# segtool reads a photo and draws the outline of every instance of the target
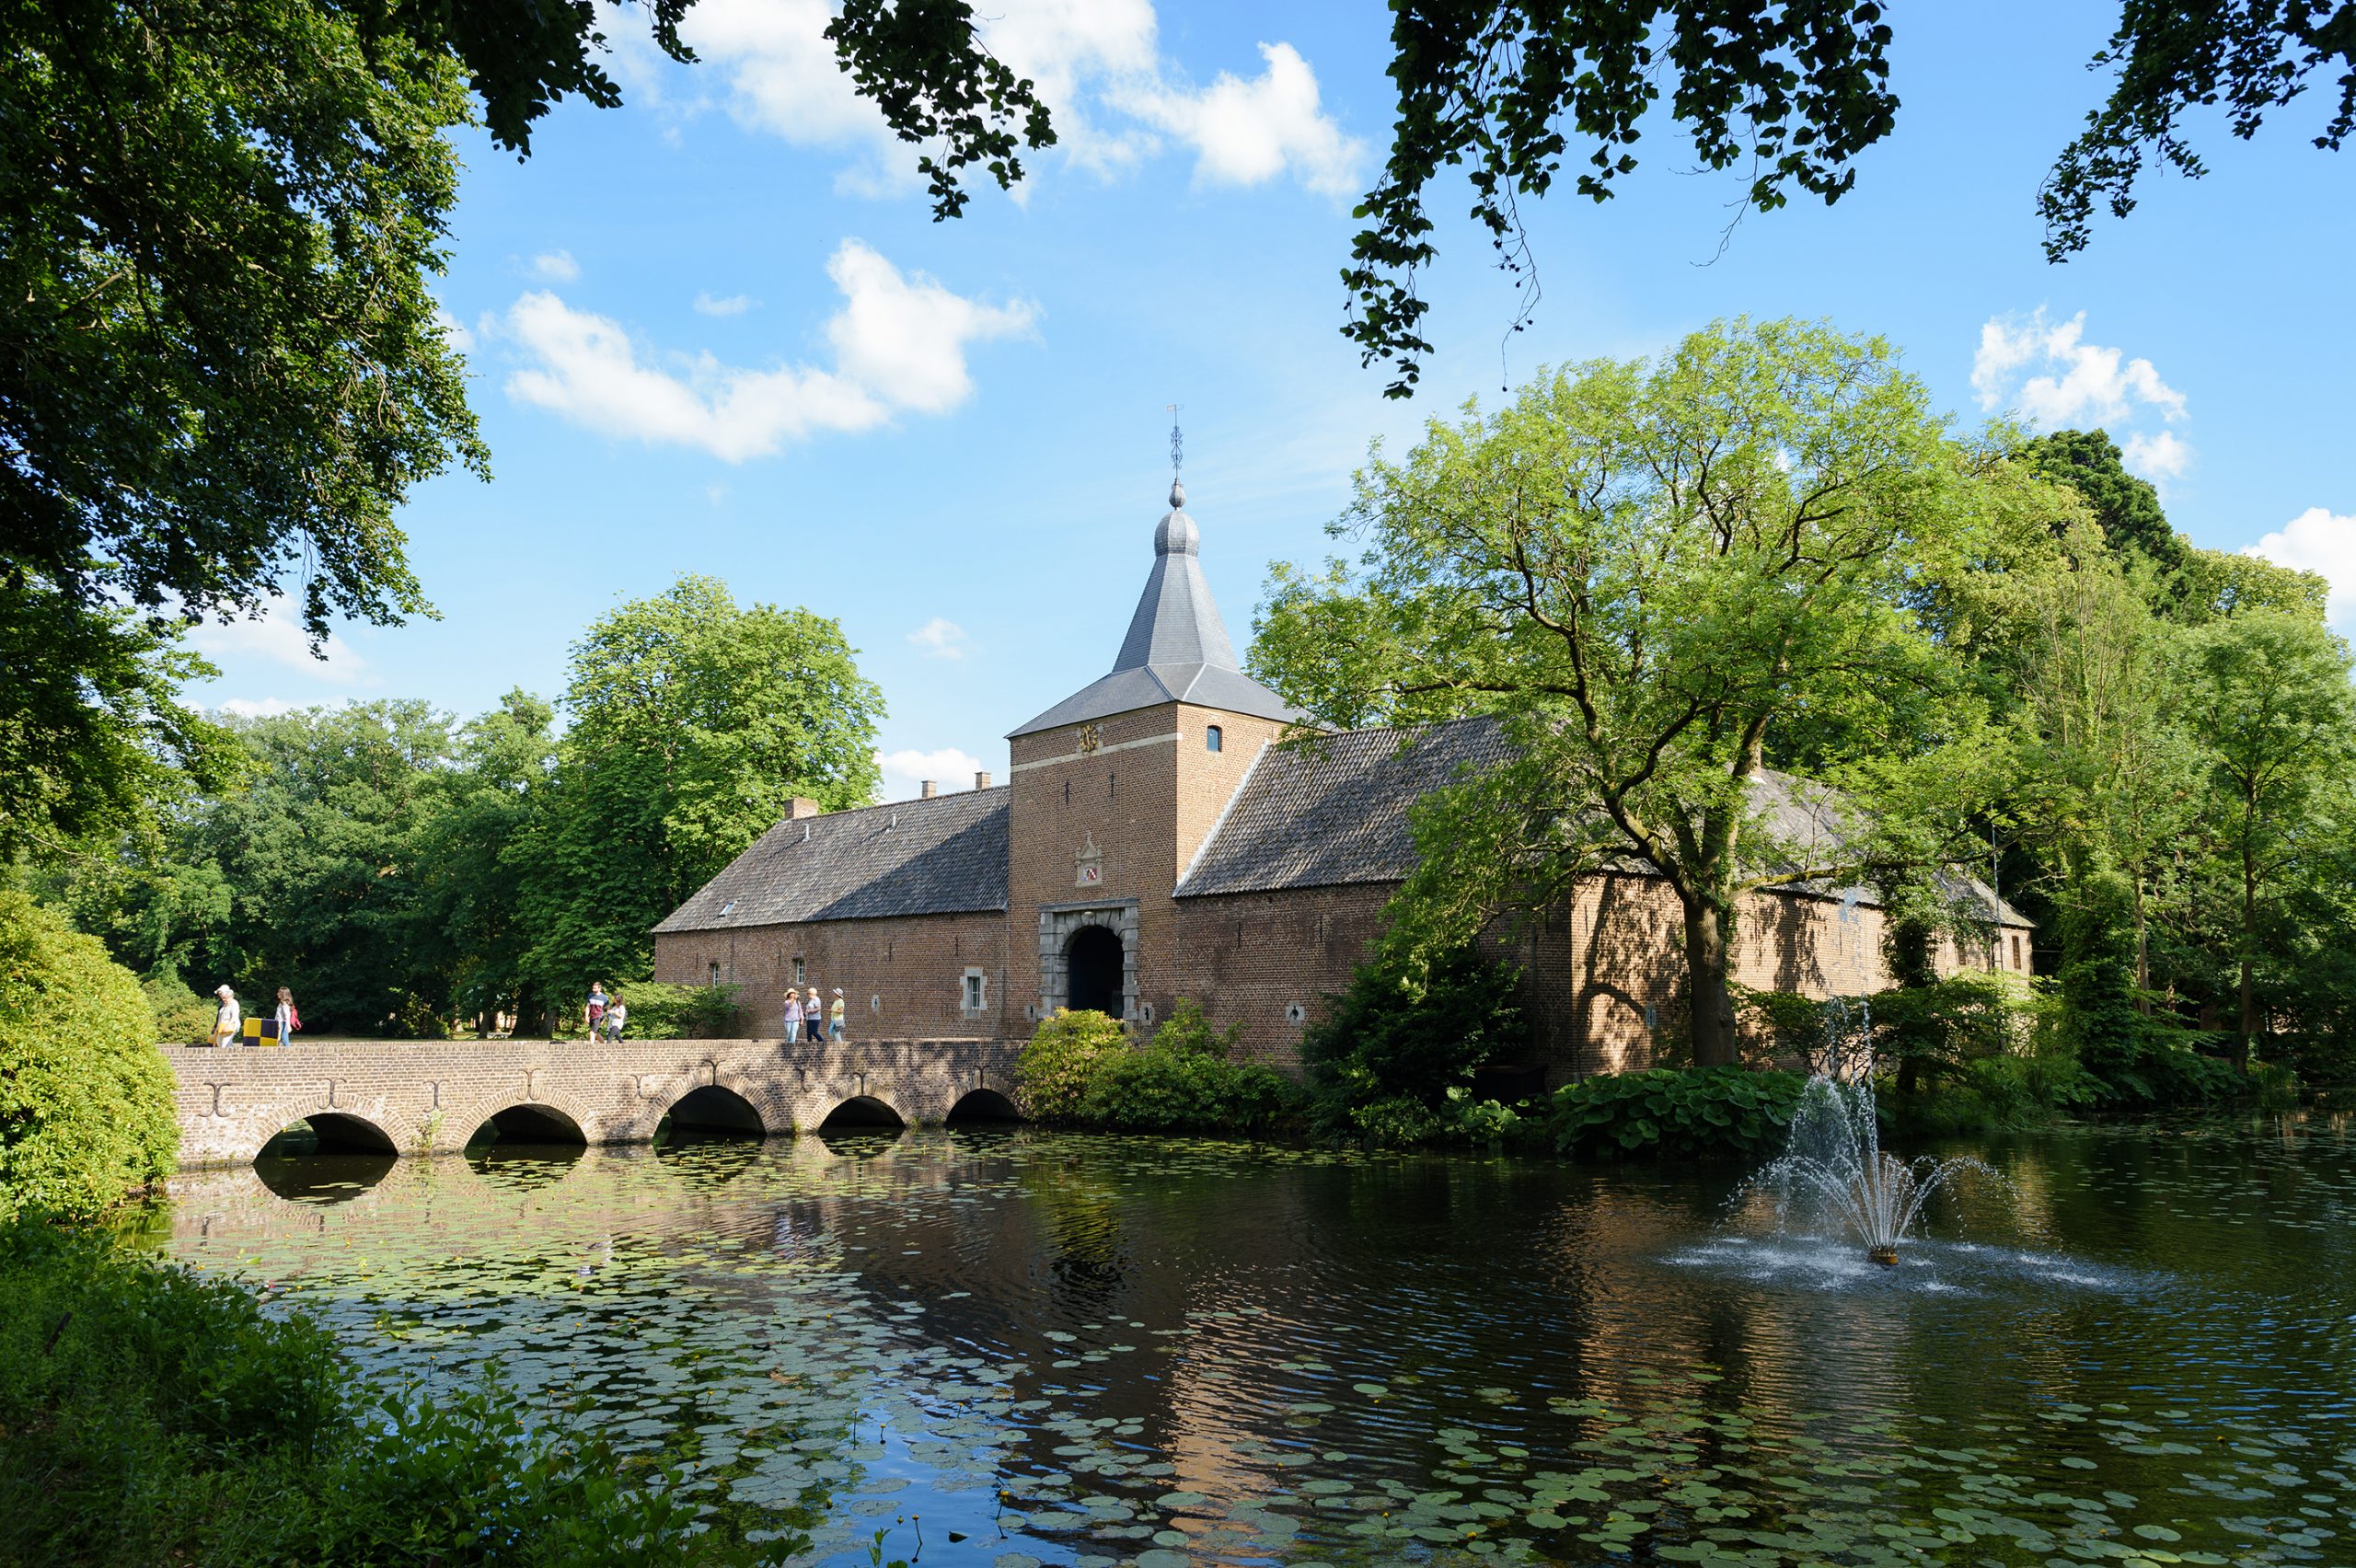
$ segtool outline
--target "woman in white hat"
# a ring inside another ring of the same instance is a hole
[[[237,1042],[242,1029],[242,1016],[239,1005],[230,986],[224,984],[215,989],[218,1007],[210,1042],[215,1048]]]
[[[839,1042],[845,1038],[845,1023],[846,1005],[841,988],[836,986],[833,990],[829,1009],[829,1034],[832,1041]]]

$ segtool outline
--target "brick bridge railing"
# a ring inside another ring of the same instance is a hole
[[[458,1150],[488,1122],[510,1137],[578,1139],[592,1144],[646,1142],[667,1113],[679,1124],[781,1134],[817,1127],[832,1117],[914,1124],[942,1123],[959,1109],[1009,1112],[1017,1043],[976,1039],[860,1041],[785,1046],[776,1040],[661,1041],[595,1044],[532,1041],[301,1043],[275,1049],[162,1047],[176,1078],[184,1165],[248,1162],[272,1136],[297,1120],[309,1122],[326,1146],[412,1154]]]

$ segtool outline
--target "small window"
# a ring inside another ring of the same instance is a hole
[[[881,1002],[880,994],[871,994],[871,1013],[880,1013]]]
[[[1208,726],[1206,732],[1206,744],[1207,752],[1216,753],[1221,752],[1223,740],[1222,727],[1216,725]]]
[[[708,964],[709,984],[713,986],[719,986],[722,982],[722,964],[715,961]]]
[[[1307,1016],[1305,1008],[1299,1003],[1288,1004],[1285,1010],[1285,1016],[1288,1023],[1297,1025],[1304,1023]]]
[[[1145,1023],[1150,1025],[1154,1020],[1154,1009],[1150,1003],[1141,1004],[1140,1010],[1141,1020]]]
[[[792,978],[797,986],[805,982],[804,961],[803,957],[797,956],[791,960]]]
[[[986,977],[979,969],[968,969],[963,978],[963,992],[962,1008],[967,1014],[977,1014],[986,1009]]]
[[[2015,932],[2011,938],[2012,960],[2012,968],[2017,971],[2024,968],[2021,937]]]

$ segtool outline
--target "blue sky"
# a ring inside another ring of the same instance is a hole
[[[1318,558],[1370,438],[1408,444],[1424,422],[1565,360],[1649,354],[1719,316],[1811,316],[1888,336],[1962,422],[2010,409],[2032,424],[2106,424],[2161,486],[2173,521],[2204,546],[2263,551],[2335,575],[2334,623],[2356,633],[2356,313],[2346,307],[2356,232],[2356,157],[2308,146],[2325,105],[2304,101],[2247,145],[2204,123],[2205,181],[2150,176],[2138,211],[2066,267],[2043,262],[2033,202],[2039,179],[2101,87],[2085,68],[2110,8],[1997,4],[1911,9],[1897,18],[1899,124],[1842,202],[1746,217],[1719,253],[1737,180],[1693,170],[1690,146],[1666,121],[1640,144],[1645,167],[1602,208],[1565,195],[1528,208],[1543,295],[1534,325],[1507,341],[1515,298],[1479,234],[1450,221],[1425,289],[1436,344],[1418,398],[1390,402],[1339,332],[1351,205],[1387,150],[1386,11],[1371,3],[1278,7],[1103,0],[999,0],[992,47],[1042,84],[1066,141],[1038,159],[1018,199],[979,190],[962,221],[934,225],[910,164],[831,71],[822,0],[700,0],[687,31],[702,63],[672,66],[617,25],[625,109],[555,112],[523,165],[473,135],[443,301],[466,352],[494,479],[451,474],[419,489],[401,518],[438,620],[342,628],[320,663],[283,618],[200,632],[223,674],[194,697],[238,711],[404,695],[471,715],[513,686],[557,695],[569,646],[595,614],[693,571],[722,576],[739,596],[837,616],[887,698],[885,795],[1005,765],[1004,733],[1107,667],[1146,572],[1169,478],[1165,404],[1183,404],[1188,491],[1208,574],[1240,643],[1273,559]]]

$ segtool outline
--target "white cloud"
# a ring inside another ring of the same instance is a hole
[[[609,317],[573,309],[551,293],[528,293],[507,313],[504,334],[535,363],[509,377],[509,395],[549,409],[590,428],[646,442],[699,447],[732,463],[775,453],[783,444],[822,432],[858,432],[884,422],[897,409],[940,414],[962,402],[973,390],[965,356],[969,343],[1025,333],[1035,317],[1028,305],[987,306],[955,294],[924,274],[905,274],[861,242],[845,240],[827,267],[845,301],[826,328],[837,362],[832,370],[794,364],[758,370],[726,365],[711,355],[642,355],[623,327]]]
[[[366,674],[366,663],[339,637],[330,632],[321,646],[319,657],[314,657],[304,627],[282,603],[259,618],[203,623],[191,629],[188,639],[200,652],[217,661],[242,663],[256,660],[298,670],[325,681],[349,685],[362,680]]]
[[[1223,72],[1206,88],[1190,87],[1160,50],[1157,16],[1150,0],[998,0],[978,21],[982,42],[997,59],[1033,82],[1055,118],[1058,153],[1072,164],[1107,177],[1137,165],[1171,139],[1195,151],[1198,183],[1256,186],[1290,171],[1307,189],[1345,197],[1357,190],[1367,148],[1323,111],[1314,70],[1288,42],[1262,43],[1265,72],[1249,81]],[[683,25],[683,35],[726,83],[728,110],[741,122],[804,146],[830,146],[851,156],[837,187],[859,194],[895,195],[919,190],[915,150],[896,140],[873,105],[857,95],[823,33],[833,13],[826,0],[699,0]]]
[[[1195,149],[1197,183],[1250,186],[1264,184],[1289,171],[1304,187],[1328,196],[1348,196],[1357,190],[1367,148],[1322,111],[1319,86],[1312,68],[1289,43],[1260,44],[1266,70],[1249,82],[1223,71],[1207,89],[1186,90],[1160,82],[1116,94],[1114,99],[1144,121],[1175,136]]]
[[[964,658],[967,635],[960,626],[945,617],[936,617],[907,634],[907,640],[934,657],[952,660]]]
[[[433,313],[433,321],[452,348],[462,353],[469,352],[474,348],[476,340],[473,334],[444,307],[437,303]]]
[[[972,789],[974,775],[984,767],[979,759],[959,749],[949,748],[928,752],[907,749],[875,755],[884,777],[879,798],[887,801],[918,797],[922,780],[934,780],[945,793]]]
[[[2356,637],[2356,514],[2336,514],[2322,507],[2312,507],[2244,552],[2284,566],[2316,572],[2331,583],[2326,617],[2335,628]]]
[[[2191,464],[2191,448],[2173,432],[2164,430],[2154,436],[2133,432],[2122,444],[2122,455],[2126,468],[2157,484],[2183,477]]]
[[[756,302],[743,294],[723,297],[717,297],[706,291],[699,293],[692,306],[699,314],[718,317],[727,317],[741,315],[754,307]]]
[[[215,712],[241,718],[256,718],[281,715],[294,710],[296,705],[286,699],[274,698],[256,699],[232,698],[214,705]]]
[[[537,255],[530,263],[529,271],[535,276],[544,281],[560,282],[577,281],[582,271],[569,250],[560,249]]]
[[[2149,359],[2126,359],[2121,349],[2085,343],[2084,312],[2060,324],[2050,323],[2042,306],[2029,317],[1992,317],[1983,325],[1970,380],[1983,409],[2015,409],[2032,425],[2043,429],[2119,421],[2142,410],[2154,410],[2170,422],[2187,417],[2185,396],[2163,381]]]

